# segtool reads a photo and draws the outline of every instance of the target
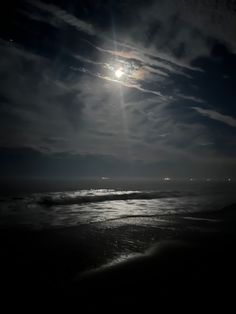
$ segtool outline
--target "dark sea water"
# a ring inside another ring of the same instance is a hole
[[[41,288],[46,286],[50,296],[51,291],[70,291],[69,295],[73,295],[77,289],[73,287],[78,284],[81,292],[81,279],[88,274],[99,273],[116,266],[131,261],[144,259],[144,266],[146,262],[145,256],[155,256],[155,248],[161,243],[168,241],[176,241],[196,243],[207,252],[211,246],[214,252],[207,257],[203,253],[197,253],[198,256],[204,255],[199,264],[205,266],[202,262],[208,260],[207,265],[213,265],[212,256],[225,254],[225,248],[235,235],[235,215],[236,191],[234,182],[115,182],[103,180],[107,182],[96,182],[89,187],[89,182],[72,186],[46,185],[40,188],[33,185],[29,188],[15,191],[4,191],[0,198],[0,237],[2,269],[7,283],[11,283],[9,287],[16,286],[17,294],[20,288],[19,283],[25,280],[31,285],[35,284]],[[86,284],[82,291],[89,291],[85,297],[89,299],[91,285]],[[150,272],[155,274],[158,269],[151,261]],[[193,262],[183,260],[182,266],[187,267]],[[171,261],[175,264],[175,256],[165,262],[166,266]],[[145,266],[142,270],[143,274],[149,268]],[[136,267],[136,261],[131,269],[131,273]],[[191,271],[196,271],[196,266],[191,266]],[[98,279],[99,286],[103,280]],[[162,266],[164,272],[169,272]]]
[[[128,255],[147,249],[160,238],[174,237],[183,230],[209,229],[216,230],[221,218],[212,216],[208,217],[210,213],[220,212],[224,216],[224,208],[232,204],[236,203],[235,186],[234,182],[134,182],[122,183],[122,190],[120,182],[101,182],[101,189],[98,182],[96,188],[83,188],[84,183],[80,183],[79,188],[65,191],[50,191],[32,192],[26,191],[10,192],[0,197],[0,228],[39,230],[53,230],[78,227],[78,236],[86,230],[87,239],[97,238],[98,242],[106,232],[109,239],[109,246],[104,239],[102,257],[106,256],[105,262]],[[101,260],[100,255],[96,259]]]
[[[158,226],[160,222],[166,219],[171,219],[177,215],[186,219],[193,214],[219,210],[236,202],[235,188],[236,186],[234,182],[155,182],[157,183],[144,182],[137,184],[133,183],[123,184],[119,184],[112,182],[101,183],[101,187],[91,188],[83,188],[83,184],[80,184],[78,190],[74,187],[69,190],[32,192],[26,191],[17,192],[13,191],[0,195],[0,226],[23,226],[32,229],[39,229],[85,225],[93,224],[94,228],[103,226],[123,225],[148,226],[153,227]]]

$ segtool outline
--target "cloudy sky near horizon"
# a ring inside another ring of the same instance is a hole
[[[1,9],[0,50],[0,158],[2,175],[59,176],[124,176],[223,177],[236,176],[236,146],[235,142],[236,128],[236,2],[232,0],[188,0],[153,0],[139,1],[135,0],[75,1],[63,0],[57,1],[9,0]]]

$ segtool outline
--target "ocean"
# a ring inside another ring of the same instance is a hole
[[[166,219],[171,219],[175,217],[189,218],[196,213],[206,214],[208,212],[219,210],[236,202],[235,189],[236,185],[232,182],[167,182],[141,183],[137,186],[131,186],[132,184],[123,185],[122,190],[117,183],[111,182],[103,183],[101,188],[74,188],[70,190],[30,192],[27,191],[3,193],[0,197],[1,210],[0,213],[0,227],[12,226],[23,227],[31,229],[43,229],[84,225],[102,226],[127,225],[158,227],[160,221]]]
[[[31,188],[14,191],[4,191],[0,198],[0,231],[1,259],[4,265],[1,269],[7,270],[6,287],[11,281],[20,290],[19,283],[26,279],[32,286],[32,275],[38,287],[46,287],[49,294],[53,291],[67,295],[68,290],[72,296],[77,290],[76,285],[88,274],[100,273],[131,261],[139,260],[148,255],[161,243],[170,243],[177,241],[183,243],[191,241],[195,243],[199,241],[201,248],[207,243],[212,247],[216,247],[209,238],[231,238],[235,228],[235,209],[236,199],[234,182],[131,182],[125,183],[105,180],[91,184],[89,189],[89,182],[78,184],[64,190],[62,186],[50,188],[45,185],[40,188]],[[91,292],[88,284],[82,291],[89,291],[85,298],[90,298]],[[221,254],[222,250],[217,248],[215,252]],[[103,279],[97,280],[100,284]]]

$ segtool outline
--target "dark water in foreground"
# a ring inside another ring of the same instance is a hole
[[[85,305],[90,309],[94,307],[90,300],[95,300],[101,307],[110,303],[125,306],[143,306],[149,298],[156,298],[158,294],[161,299],[178,298],[183,294],[188,294],[189,300],[201,292],[203,298],[208,294],[222,296],[229,283],[234,277],[234,258],[236,211],[235,183],[226,182],[219,184],[208,183],[190,184],[160,183],[156,185],[130,186],[103,186],[90,189],[86,188],[74,189],[73,191],[4,193],[0,199],[0,224],[1,270],[2,285],[8,297],[22,300],[23,296],[28,295],[33,299],[66,300],[80,308]],[[102,298],[107,301],[101,303]],[[150,288],[154,284],[156,288]],[[218,284],[218,290],[214,290]]]

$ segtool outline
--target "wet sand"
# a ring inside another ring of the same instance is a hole
[[[30,307],[31,302],[40,307],[45,307],[49,304],[54,308],[76,308],[80,313],[103,311],[112,312],[116,310],[123,311],[129,307],[132,311],[164,308],[186,308],[190,306],[195,309],[207,304],[211,309],[217,309],[220,305],[225,309],[230,306],[234,306],[234,290],[236,275],[235,267],[236,263],[235,250],[236,246],[235,213],[235,205],[227,208],[223,211],[204,214],[196,214],[189,217],[176,217],[171,221],[161,224],[154,229],[114,222],[96,228],[92,225],[46,230],[33,231],[26,228],[6,228],[0,230],[1,260],[1,277],[2,301],[7,303],[9,307],[17,303],[19,309]],[[127,257],[120,261],[119,256]]]

